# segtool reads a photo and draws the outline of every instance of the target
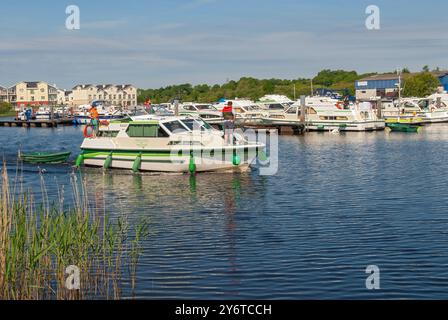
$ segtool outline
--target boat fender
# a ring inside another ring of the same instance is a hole
[[[239,155],[235,152],[234,152],[232,160],[233,165],[236,166],[240,165],[241,163],[241,159]]]
[[[265,152],[263,151],[265,150],[259,149],[257,147],[257,158],[261,161],[267,161],[268,158]]]
[[[195,174],[197,169],[194,158],[193,153],[194,152],[190,152],[189,170],[189,171],[191,174]]]
[[[84,131],[83,133],[85,138],[92,138],[94,135],[95,130],[94,129],[92,125],[86,125],[85,129],[84,127]]]
[[[133,165],[132,170],[134,173],[138,173],[140,171],[141,165],[142,154],[140,153],[136,158]]]
[[[84,156],[85,155],[82,154],[78,155],[78,156],[76,160],[75,167],[80,168],[81,166],[84,162]]]
[[[105,120],[101,120],[103,121],[100,121],[100,125],[103,126],[109,126],[109,121]]]
[[[112,163],[112,152],[111,152],[106,159],[104,165],[104,169],[109,169]]]

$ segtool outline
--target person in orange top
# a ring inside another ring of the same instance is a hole
[[[95,134],[97,133],[99,126],[99,114],[97,108],[98,103],[97,101],[93,101],[90,109],[89,112],[91,120],[91,124],[94,129]]]

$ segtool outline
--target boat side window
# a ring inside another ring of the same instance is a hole
[[[143,137],[148,138],[153,137],[158,137],[158,133],[159,129],[157,124],[130,124],[126,132],[127,132],[128,136],[131,137]]]
[[[269,109],[276,110],[284,110],[284,106],[281,104],[271,104],[270,106],[269,104]]]
[[[107,130],[107,131],[100,130],[97,135],[99,137],[105,137],[112,138],[117,137],[117,136],[119,133],[119,131],[111,131]]]
[[[298,111],[298,115],[302,114],[301,113],[301,110],[297,110],[297,107],[292,107],[288,108],[286,113],[291,114],[296,114]]]
[[[183,132],[187,131],[187,128],[178,121],[176,120],[177,121],[166,122],[162,124],[172,133],[176,133]]]
[[[162,137],[165,138],[170,136],[166,131],[165,129],[160,126],[158,126],[158,137]]]

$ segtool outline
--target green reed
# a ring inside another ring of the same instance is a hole
[[[66,209],[63,203],[63,193],[59,193],[57,205],[49,203],[45,188],[42,181],[42,204],[37,205],[30,191],[17,190],[16,185],[11,192],[7,170],[4,164],[1,179],[0,214],[0,299],[24,300],[37,299],[120,299],[122,295],[122,284],[124,278],[128,279],[134,292],[136,281],[137,264],[142,253],[141,241],[148,236],[148,222],[141,221],[131,229],[125,215],[118,218],[116,222],[112,222],[106,215],[95,214],[90,208],[85,186],[79,187],[75,177],[72,181],[74,208]],[[66,283],[69,276],[65,269],[70,266],[75,266],[79,269],[80,289],[69,290]]]

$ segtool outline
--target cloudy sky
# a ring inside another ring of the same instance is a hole
[[[288,78],[311,77],[323,68],[355,70],[359,72],[387,71],[402,67],[419,70],[426,64],[432,67],[448,68],[448,20],[446,16],[448,5],[446,0],[411,1],[407,0],[210,0],[137,0],[118,1],[94,0],[61,0],[17,1],[0,0],[0,85],[10,85],[22,80],[41,80],[56,84],[63,88],[71,88],[77,83],[131,83],[141,87],[157,87],[188,82],[215,84],[246,76],[262,78]],[[381,9],[381,30],[371,31],[365,27],[366,7],[373,4]],[[75,4],[80,8],[80,30],[66,30],[66,6]]]

